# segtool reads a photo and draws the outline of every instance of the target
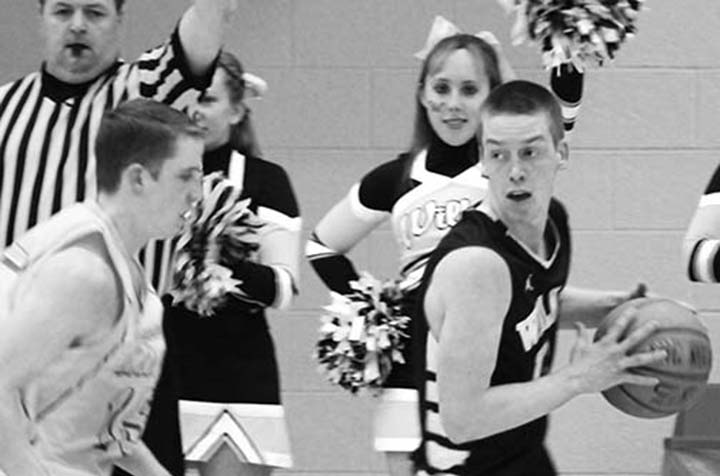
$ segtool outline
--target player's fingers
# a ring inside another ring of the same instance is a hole
[[[694,313],[698,312],[697,311],[692,305],[683,301],[677,300],[672,300],[677,304],[678,304],[683,307]]]
[[[634,330],[619,342],[622,351],[626,352],[634,348],[638,344],[651,335],[658,329],[659,325],[656,321],[648,321]]]
[[[588,332],[586,327],[580,322],[575,322],[574,324],[576,331],[576,339],[574,344],[571,350],[570,356],[570,360],[573,361],[583,352],[585,348],[591,344],[591,340]]]
[[[586,342],[588,338],[586,326],[581,322],[575,322],[574,325],[576,330],[577,338],[580,341]]]
[[[602,337],[601,341],[607,342],[618,342],[623,334],[634,318],[636,311],[636,306],[628,306],[618,317],[608,329],[606,334]]]
[[[659,384],[660,380],[656,377],[646,376],[627,373],[623,375],[623,383],[627,383],[645,386],[654,386]]]
[[[644,366],[654,363],[662,361],[667,358],[667,350],[654,350],[654,351],[638,353],[625,357],[619,361],[619,365],[624,368],[628,368]]]

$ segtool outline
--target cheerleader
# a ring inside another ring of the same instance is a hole
[[[276,467],[289,467],[292,463],[281,400],[279,375],[271,333],[265,315],[265,308],[286,309],[297,292],[297,274],[301,221],[296,200],[287,173],[278,165],[262,159],[252,126],[250,112],[244,100],[263,94],[266,86],[261,79],[245,73],[239,61],[231,53],[223,52],[211,85],[190,109],[189,114],[206,133],[203,165],[205,174],[218,172],[228,179],[206,182],[204,210],[229,206],[238,201],[249,199],[248,208],[260,224],[257,230],[257,249],[252,259],[234,259],[228,264],[239,291],[228,295],[221,306],[214,308],[211,316],[202,316],[183,301],[174,303],[168,310],[166,325],[170,364],[177,376],[182,440],[187,467],[197,468],[203,476],[224,475],[267,475]],[[228,187],[237,193],[208,193],[220,186]]]

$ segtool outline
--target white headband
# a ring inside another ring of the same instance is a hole
[[[243,72],[242,78],[245,88],[245,99],[260,99],[265,95],[268,89],[268,85],[266,81],[260,77],[251,73]]]
[[[424,60],[437,43],[444,39],[463,32],[458,27],[444,17],[437,15],[434,20],[427,38],[426,43],[423,49],[415,53],[414,57],[421,60]],[[495,47],[501,46],[494,34],[488,31],[481,31],[473,35],[485,41],[489,44]]]

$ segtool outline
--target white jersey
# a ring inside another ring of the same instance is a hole
[[[149,405],[159,374],[165,347],[161,326],[162,304],[152,289],[144,296],[138,296],[132,283],[130,263],[122,249],[122,244],[112,224],[94,202],[73,205],[26,233],[4,251],[0,265],[0,301],[3,307],[2,312],[12,316],[14,285],[20,275],[63,248],[89,235],[100,234],[122,286],[123,310],[113,328],[82,346],[68,349],[21,390],[21,400],[28,418],[27,427],[28,437],[49,474],[56,476],[85,476],[110,475],[115,460],[132,451],[132,447],[141,437],[149,410]]]

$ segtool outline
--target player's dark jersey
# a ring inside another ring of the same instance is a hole
[[[438,262],[452,251],[463,247],[476,246],[491,248],[504,260],[511,274],[512,294],[510,306],[504,319],[496,366],[491,378],[490,386],[529,381],[547,373],[553,357],[557,327],[558,295],[566,283],[570,265],[570,240],[565,210],[558,201],[552,200],[544,240],[552,252],[548,260],[540,259],[512,237],[502,222],[476,209],[466,211],[461,220],[442,240],[428,262],[421,286],[418,302],[421,304]],[[431,474],[439,472],[463,475],[488,475],[503,474],[530,475],[553,474],[552,463],[545,457],[547,468],[527,467],[523,470],[523,460],[530,457],[533,466],[537,466],[537,455],[542,447],[547,425],[547,417],[543,417],[510,430],[479,440],[460,445],[453,444],[447,437],[440,420],[436,375],[437,343],[432,335],[428,333],[425,348],[424,377],[425,383],[421,396],[421,411],[423,423],[423,441],[417,458],[422,469]],[[505,472],[509,464],[515,468],[511,474]],[[425,321],[424,311],[421,306],[417,309]]]

